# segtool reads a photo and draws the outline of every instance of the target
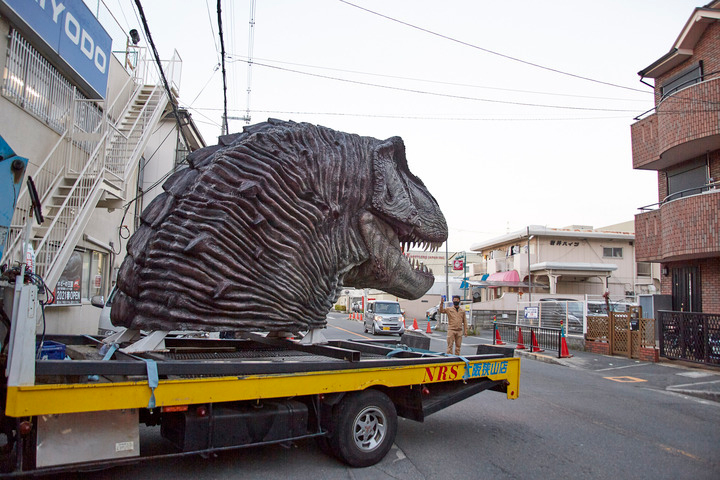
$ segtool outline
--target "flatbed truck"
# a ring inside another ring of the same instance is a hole
[[[355,468],[379,463],[391,447],[396,433],[398,416],[418,421],[437,411],[484,390],[500,391],[510,400],[518,397],[520,360],[501,348],[483,347],[478,354],[462,357],[445,355],[409,346],[413,339],[373,341],[336,340],[321,344],[304,344],[296,340],[250,334],[241,339],[166,338],[162,352],[125,353],[95,336],[46,336],[42,342],[51,349],[48,358],[34,359],[34,384],[2,385],[3,408],[0,454],[1,476],[43,474],[118,466],[154,458],[209,453],[231,449],[316,438],[323,450]],[[140,437],[141,425],[157,428],[174,449],[170,453],[156,454],[145,452]],[[53,359],[53,349],[64,350],[62,359]]]
[[[360,468],[378,463],[390,449],[396,434],[398,416],[422,422],[429,415],[486,389],[504,393],[509,400],[519,397],[520,359],[513,357],[513,349],[479,345],[476,354],[462,358],[429,351],[429,338],[417,333],[391,341],[326,340],[314,330],[301,340],[249,333],[238,339],[217,339],[170,337],[163,332],[122,332],[110,337],[86,335],[44,335],[41,320],[49,291],[41,279],[21,265],[2,272],[0,281],[0,361],[4,374],[0,390],[0,478],[108,468],[158,458],[211,453],[224,450],[316,438],[321,448],[349,465]],[[8,227],[27,160],[16,156],[0,136],[0,180],[5,181],[2,191],[15,194],[0,198],[0,227]],[[147,447],[141,429],[158,428],[170,449],[162,453]],[[38,219],[42,217],[31,180],[29,186]],[[25,244],[29,244],[31,211],[25,232]]]

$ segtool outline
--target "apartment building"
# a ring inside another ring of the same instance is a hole
[[[633,168],[658,171],[658,201],[642,208],[643,212],[635,217],[636,256],[639,261],[661,263],[660,292],[672,296],[672,310],[687,312],[720,313],[720,120],[717,107],[720,97],[720,2],[715,1],[693,11],[669,52],[638,73],[644,83],[654,82],[655,108],[638,117],[638,121],[631,126]]]
[[[659,286],[659,268],[645,262],[635,262],[635,239],[632,222],[621,224],[596,229],[590,226],[577,225],[561,228],[530,225],[515,232],[471,245],[471,250],[480,254],[482,258],[481,262],[471,265],[470,283],[473,288],[473,300],[484,304],[483,308],[491,309],[494,304],[498,309],[513,310],[519,301],[537,301],[543,298],[559,298],[583,300],[586,296],[599,297],[608,291],[613,299],[621,299],[643,293],[655,293]]]
[[[54,293],[55,303],[45,308],[45,324],[37,330],[49,333],[96,333],[99,310],[89,304],[92,296],[109,294],[125,252],[126,243],[149,196],[159,191],[155,184],[182,162],[182,155],[205,145],[187,112],[180,111],[180,125],[169,113],[179,91],[181,61],[178,54],[162,64],[171,90],[165,90],[154,62],[146,53],[137,31],[122,32],[120,38],[107,32],[118,32],[119,26],[102,23],[83,2],[64,2],[61,7],[53,2],[0,0],[0,70],[2,77],[0,96],[0,134],[18,155],[29,159],[26,177],[32,177],[40,198],[45,218],[41,226],[30,217],[31,203],[26,187],[21,190],[10,229],[0,264],[10,267],[34,255],[34,269]],[[23,230],[30,219],[30,249],[25,246]]]

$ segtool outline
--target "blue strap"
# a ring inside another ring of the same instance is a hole
[[[147,369],[148,385],[151,390],[151,394],[147,409],[155,408],[156,402],[154,392],[155,388],[157,388],[159,384],[159,377],[157,368],[157,364],[154,360],[142,358],[142,360],[146,363]]]
[[[386,357],[392,357],[402,352],[409,352],[420,353],[422,358],[427,355],[432,355],[434,356],[440,354],[437,352],[433,352],[433,351],[416,348],[413,348],[403,344],[399,344],[397,348],[393,350],[386,354]]]
[[[446,354],[446,356],[454,356],[458,358],[464,362],[465,364],[465,371],[463,376],[463,380],[467,380],[469,378],[470,364],[468,359],[460,355],[454,355]]]
[[[109,361],[112,357],[114,353],[119,347],[118,343],[113,343],[109,348],[105,355],[103,359],[103,361]]]

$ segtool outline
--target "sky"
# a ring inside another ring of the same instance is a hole
[[[249,107],[252,124],[272,118],[317,124],[338,130],[381,139],[399,135],[404,141],[410,170],[421,179],[439,203],[449,226],[448,248],[452,251],[466,250],[476,243],[533,225],[552,227],[583,225],[600,227],[632,220],[640,207],[658,202],[656,171],[633,171],[630,129],[635,117],[653,108],[652,88],[639,82],[638,72],[668,52],[694,9],[708,2],[681,0],[532,1],[318,0],[255,0],[251,76],[248,72],[251,0],[222,1],[228,96],[228,116],[244,117]],[[176,49],[183,61],[179,106],[189,109],[208,145],[215,144],[221,128],[223,101],[216,0],[144,0],[142,4],[152,36],[161,57],[168,60]],[[101,0],[115,18],[109,31],[114,38],[134,27],[143,34],[141,45],[148,45],[133,0]],[[229,120],[229,132],[242,131],[244,120]],[[124,50],[124,41],[114,43],[113,50]]]

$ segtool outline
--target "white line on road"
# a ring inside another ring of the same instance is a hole
[[[712,381],[709,381],[692,383],[688,384],[676,385],[670,386],[667,388],[671,389],[682,388],[691,387],[699,385],[710,384],[720,383],[720,380],[716,380]]]
[[[622,369],[647,365],[645,364],[642,363],[638,364],[626,365],[624,366],[612,367],[596,370],[598,372],[613,370]]]
[[[668,390],[659,390],[651,388],[643,388],[646,390],[657,392],[668,395],[673,396],[680,397],[684,399],[689,400],[708,406],[720,407],[720,403],[696,397],[679,392],[676,392]]]

